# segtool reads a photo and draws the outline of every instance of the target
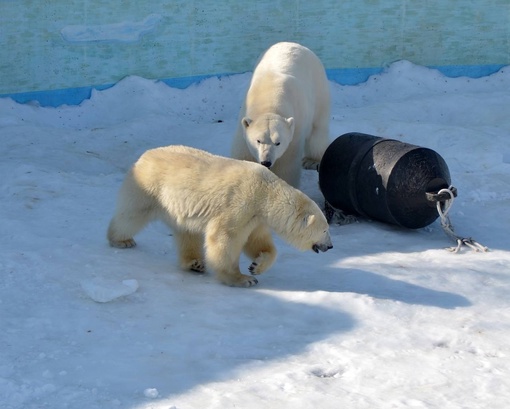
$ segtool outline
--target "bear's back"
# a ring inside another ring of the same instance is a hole
[[[225,213],[239,212],[247,215],[254,214],[256,210],[269,201],[267,199],[277,185],[285,183],[261,164],[218,156],[194,148],[181,146],[168,146],[147,151],[133,167],[133,178],[142,190],[152,197],[170,216],[195,229],[199,224]]]
[[[187,190],[193,189],[202,192],[223,192],[234,189],[246,189],[245,185],[264,184],[273,180],[275,176],[267,169],[261,165],[253,162],[237,160],[212,154],[202,150],[182,145],[172,145],[146,151],[134,166],[133,171],[138,179],[143,180],[152,185],[157,185],[159,189],[166,185],[167,188]]]
[[[280,42],[270,47],[260,58],[255,68],[254,77],[268,71],[293,76],[299,78],[310,74],[310,71],[320,73],[325,72],[322,62],[319,59],[311,50],[297,43],[285,42]]]

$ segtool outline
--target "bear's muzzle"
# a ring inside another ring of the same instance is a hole
[[[312,250],[317,253],[321,252],[325,252],[330,249],[334,247],[333,246],[332,244],[325,244],[321,243],[319,244],[315,244],[312,246]]]

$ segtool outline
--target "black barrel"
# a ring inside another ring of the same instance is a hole
[[[324,154],[319,167],[319,185],[327,203],[334,208],[348,213],[361,215],[381,221],[413,229],[424,227],[437,220],[438,214],[435,203],[439,200],[437,193],[440,189],[448,188],[451,182],[448,168],[442,157],[433,150],[390,139],[359,133],[347,133],[334,140]]]

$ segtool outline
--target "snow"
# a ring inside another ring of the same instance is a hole
[[[108,247],[104,234],[114,207],[117,192],[126,171],[145,149],[168,144],[186,144],[228,156],[239,107],[251,74],[208,79],[181,91],[165,84],[133,76],[75,106],[47,108],[0,99],[1,176],[0,191],[0,323],[0,400],[2,408],[125,408],[134,409],[245,408],[506,408],[510,399],[510,243],[508,232],[510,225],[510,69],[480,79],[444,77],[436,71],[401,60],[359,86],[342,86],[331,82],[332,100],[331,140],[344,133],[355,131],[393,138],[436,150],[445,160],[459,194],[449,214],[458,234],[472,237],[491,249],[485,253],[464,248],[457,255],[444,250],[452,245],[437,221],[422,230],[408,230],[360,218],[357,223],[330,226],[335,248],[323,254],[301,253],[277,238],[279,254],[274,265],[251,290],[221,286],[212,276],[180,272],[170,232],[161,224],[153,224],[137,236],[137,248],[121,250]],[[305,171],[301,189],[322,204],[316,172]],[[242,259],[242,269],[247,270],[249,261]]]

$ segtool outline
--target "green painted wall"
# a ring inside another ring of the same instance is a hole
[[[290,40],[299,42],[313,49],[329,69],[382,67],[395,60],[406,59],[423,66],[510,64],[510,0],[340,0],[202,1],[157,0],[153,1],[0,0],[0,95],[43,90],[51,90],[113,83],[128,75],[137,75],[149,78],[173,78],[250,71],[259,53],[277,41]]]

